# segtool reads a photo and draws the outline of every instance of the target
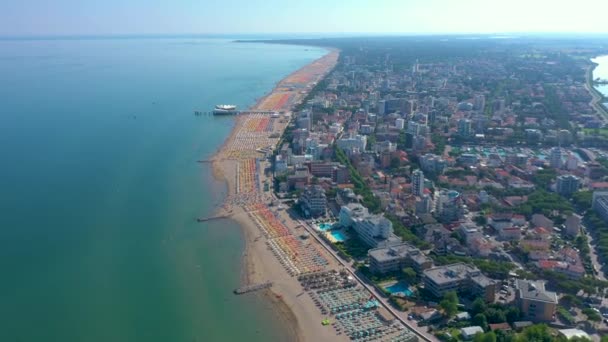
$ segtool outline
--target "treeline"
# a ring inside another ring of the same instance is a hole
[[[547,117],[554,119],[558,123],[559,128],[564,129],[570,129],[569,115],[557,93],[555,87],[547,85],[545,85],[544,90],[545,94],[544,101],[546,112]],[[579,70],[577,73],[573,74],[573,76],[581,73]]]
[[[533,325],[526,328],[520,333],[506,332],[499,330],[495,332],[491,331],[483,334],[478,334],[473,338],[472,342],[528,342],[532,341],[539,342],[592,342],[589,339],[575,336],[570,338],[560,335],[556,336],[549,327],[541,323],[536,325]],[[602,338],[601,342],[607,342],[608,339]]]
[[[481,56],[488,57],[492,56],[496,58],[505,56],[505,54],[517,55],[516,49],[512,45],[510,51],[501,47],[505,43],[495,39],[457,39],[453,36],[428,36],[424,37],[356,37],[309,39],[286,39],[259,41],[259,42],[294,45],[319,46],[337,48],[341,50],[340,63],[345,56],[355,56],[357,64],[382,67],[388,60],[394,69],[404,71],[410,69],[412,65],[418,61],[425,63],[436,63],[456,59],[465,60]]]
[[[592,199],[593,195],[592,191],[586,190],[582,190],[577,192],[572,195],[572,200],[573,202],[579,210],[583,211],[588,209],[592,207]]]
[[[425,241],[419,238],[409,229],[404,225],[398,217],[391,214],[385,214],[385,217],[391,221],[395,235],[401,237],[404,241],[408,242],[417,247],[424,250],[431,248],[431,245]]]
[[[369,209],[370,212],[375,213],[380,213],[382,210],[380,200],[374,195],[361,175],[352,165],[349,159],[342,150],[334,146],[335,157],[338,162],[348,167],[352,183],[353,183],[355,193],[362,196],[362,204]],[[384,216],[391,221],[395,235],[399,236],[405,241],[410,243],[422,249],[429,249],[430,245],[416,236],[410,229],[406,228],[399,218],[393,215],[387,214]]]
[[[362,197],[362,204],[369,209],[370,212],[374,213],[378,213],[382,210],[380,201],[372,192],[359,172],[355,169],[350,160],[343,151],[334,145],[334,152],[336,160],[342,164],[347,166],[349,170],[350,178],[354,186],[354,192]]]
[[[608,223],[607,223],[593,211],[589,211],[585,216],[585,221],[587,226],[594,234],[597,238],[595,239],[596,243],[595,249],[599,256],[602,262],[608,261]]]
[[[544,190],[537,190],[528,196],[528,200],[524,203],[520,204],[514,212],[520,213],[529,217],[533,214],[542,214],[549,217],[552,216],[552,213],[555,209],[561,213],[571,213],[574,211],[571,203],[563,197],[557,194],[548,192]]]

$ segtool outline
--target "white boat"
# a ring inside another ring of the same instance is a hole
[[[223,104],[221,105],[216,105],[213,111],[214,116],[215,115],[231,115],[236,114],[238,113],[236,105],[227,105]]]

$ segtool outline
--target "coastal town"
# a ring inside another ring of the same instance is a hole
[[[607,341],[608,329],[608,283],[603,265],[608,258],[608,119],[604,96],[594,88],[592,58],[608,53],[602,46],[581,48],[566,44],[507,43],[497,40],[463,41],[330,40],[277,42],[329,47],[330,53],[286,78],[247,114],[239,115],[232,135],[213,160],[215,173],[228,182],[229,195],[219,214],[229,216],[243,225],[247,240],[245,284],[273,284],[268,293],[296,317],[298,339],[309,341],[347,340],[366,341]]]
[[[254,0],[186,1],[36,1],[10,0],[0,1],[0,154],[3,160],[0,169],[0,342],[608,342],[608,0],[413,0],[293,1]]]

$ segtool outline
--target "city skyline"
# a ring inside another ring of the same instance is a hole
[[[531,2],[522,0],[498,1],[464,0],[456,3],[443,0],[413,1],[406,2],[393,0],[372,1],[366,0],[325,2],[320,0],[312,0],[305,3],[291,4],[274,0],[255,3],[241,0],[229,0],[218,3],[183,1],[167,4],[157,0],[146,2],[139,0],[129,2],[109,1],[102,3],[86,1],[61,0],[41,3],[26,0],[0,3],[0,36],[54,35],[176,34],[363,34],[451,34],[532,33],[608,33],[608,28],[601,26],[603,15],[608,6],[600,0],[583,0],[558,6],[547,0]]]

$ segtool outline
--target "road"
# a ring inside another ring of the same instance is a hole
[[[608,114],[606,110],[601,103],[604,98],[599,93],[593,86],[593,72],[594,66],[589,66],[586,72],[586,81],[585,86],[592,96],[592,100],[590,104],[597,112],[599,115],[605,122],[608,121]]]
[[[590,251],[590,256],[592,264],[594,268],[598,273],[596,277],[601,280],[606,280],[605,271],[604,273],[603,266],[600,261],[595,248],[596,244],[593,237],[586,228],[587,227],[582,227],[582,229],[585,233],[587,237]]]
[[[316,230],[304,221],[290,217],[288,213],[282,212],[287,216],[286,220],[293,221],[298,224],[294,228],[301,226],[332,256],[342,266],[349,271],[354,278],[380,301],[384,307],[392,313],[402,324],[415,333],[418,337],[424,341],[433,342],[439,341],[434,335],[430,334],[426,331],[427,327],[419,327],[413,324],[407,319],[407,315],[394,309],[387,299],[383,295],[378,293],[376,289],[358,276],[355,269],[350,264],[345,262],[342,258],[337,255],[333,248],[325,241],[318,236]],[[264,196],[271,201],[275,201],[279,200],[273,192],[272,192]],[[266,177],[260,177],[260,180]]]
[[[387,309],[404,325],[415,333],[420,338],[425,341],[439,341],[436,337],[426,332],[426,327],[422,328],[411,324],[407,319],[404,313],[399,312],[393,308],[386,298],[379,294],[378,294],[376,289],[358,276],[355,269],[348,263],[338,256],[336,252],[329,246],[327,242],[318,237],[315,230],[306,222],[299,220],[296,221],[305,228],[311,236],[313,236],[318,243],[325,248],[327,252],[333,256],[343,267],[349,271],[356,280],[379,300],[383,305]]]

